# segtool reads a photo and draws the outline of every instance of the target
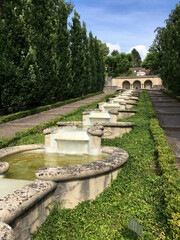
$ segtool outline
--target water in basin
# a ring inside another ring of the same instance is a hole
[[[85,154],[81,155],[72,155],[64,154],[52,153],[48,153],[43,150],[34,150],[30,151],[26,151],[19,153],[13,154],[3,158],[1,160],[9,163],[10,167],[9,171],[4,175],[4,178],[13,179],[34,180],[35,178],[35,174],[36,170],[42,167],[53,166],[63,167],[80,164],[83,164],[107,158],[107,155],[104,154],[94,155]]]

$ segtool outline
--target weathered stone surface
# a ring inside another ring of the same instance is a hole
[[[23,145],[19,146],[9,147],[1,149],[0,150],[0,159],[8,155],[24,151],[39,149],[45,148],[44,147],[44,145],[42,144],[33,144],[29,145]]]
[[[83,115],[87,115],[91,113],[92,111],[95,112],[100,112],[102,110],[98,109],[86,109],[83,111]]]
[[[46,181],[36,180],[35,181],[18,190],[15,191],[11,194],[9,194],[3,198],[0,198],[0,221],[8,224],[10,223],[21,214],[24,212],[40,200],[46,195],[50,192],[54,190],[56,187],[56,183],[50,181]]]
[[[107,111],[112,114],[117,114],[118,116],[119,112],[122,112],[127,113],[125,112],[130,113],[136,113],[137,111],[136,110],[126,109],[115,109]]]
[[[58,122],[56,123],[57,125],[62,127],[65,126],[77,126],[82,125],[82,121],[71,121],[73,122],[68,121],[66,122]]]
[[[6,223],[0,222],[0,240],[15,240],[15,235],[13,229],[8,225]]]
[[[131,127],[135,126],[135,123],[133,122],[99,122],[93,125],[97,126],[110,127]]]
[[[46,135],[47,135],[59,130],[60,129],[62,129],[60,127],[57,127],[53,128],[47,128],[43,130],[43,134]]]
[[[5,162],[0,162],[0,174],[3,174],[9,170],[9,163]]]
[[[36,172],[36,176],[38,179],[56,181],[62,181],[67,180],[80,179],[98,175],[110,171],[119,167],[126,162],[129,156],[127,152],[123,150],[118,148],[116,149],[113,148],[112,153],[112,155],[102,160],[86,164],[73,166],[60,168],[61,167],[47,167],[41,168]],[[104,153],[106,149],[103,148]]]
[[[95,136],[102,136],[103,134],[103,128],[104,130],[103,126],[99,125],[101,126],[94,126],[90,128],[87,129],[87,132],[92,135]]]

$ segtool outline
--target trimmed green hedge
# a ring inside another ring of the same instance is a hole
[[[103,92],[99,92],[97,93],[93,93],[83,96],[77,98],[71,99],[64,101],[59,102],[49,105],[42,106],[28,110],[24,111],[22,111],[15,113],[0,117],[0,124],[14,120],[31,115],[38,113],[55,108],[62,106],[66,104],[69,104],[83,99],[88,98],[92,96],[94,96],[102,93]]]
[[[166,216],[170,225],[173,239],[177,239],[178,240],[180,235],[180,179],[179,172],[177,168],[174,163],[175,163],[175,157],[165,138],[165,135],[163,130],[159,125],[159,123],[157,119],[152,119],[150,123],[150,129],[157,146],[158,159],[159,165],[164,182],[163,191],[164,189],[164,198],[166,206],[164,213]]]

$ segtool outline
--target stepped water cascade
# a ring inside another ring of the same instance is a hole
[[[115,179],[122,165],[127,161],[129,156],[127,152],[122,149],[114,147],[101,147],[101,138],[108,138],[121,137],[125,132],[129,132],[135,124],[131,122],[116,122],[119,118],[131,116],[135,114],[135,110],[127,110],[127,101],[132,97],[132,91],[127,91],[110,99],[111,102],[99,103],[99,109],[87,110],[83,111],[83,117],[82,122],[58,122],[56,127],[45,129],[43,132],[45,136],[45,144],[40,144],[19,146],[0,149],[0,177],[1,175],[0,184],[1,188],[0,197],[2,207],[0,211],[0,239],[2,234],[8,234],[5,225],[16,235],[16,239],[29,239],[31,234],[42,224],[48,214],[47,205],[54,201],[62,201],[64,207],[72,208],[82,201],[90,199],[94,199],[107,187],[111,184],[112,178]],[[36,154],[46,156],[42,159],[39,159]],[[31,156],[26,158],[26,152]],[[8,224],[13,225],[13,230]],[[63,164],[60,163],[64,157]],[[19,226],[19,221],[23,231]],[[68,161],[71,157],[72,161]],[[31,177],[28,176],[31,172]],[[8,161],[8,157],[11,157]]]

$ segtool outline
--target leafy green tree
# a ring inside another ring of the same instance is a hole
[[[108,55],[109,53],[109,47],[105,44],[107,43],[102,43],[99,39],[98,42],[100,46],[100,48],[103,53],[104,57]]]
[[[111,56],[115,56],[119,55],[119,51],[118,50],[114,50],[111,52]]]
[[[154,41],[149,51],[151,55],[150,56],[152,60],[152,64],[150,60],[149,62],[153,67],[154,68],[156,73],[160,73],[164,86],[172,90],[177,94],[179,95],[180,93],[180,72],[177,70],[180,69],[180,13],[180,4],[177,4],[175,9],[173,10],[169,16],[169,19],[166,20],[166,27],[156,29],[156,36]]]
[[[140,67],[142,60],[141,62],[141,58],[139,53],[134,47],[131,52],[133,57],[134,63],[134,67]]]
[[[159,70],[159,61],[157,56],[155,52],[151,51],[152,52],[149,52],[143,61],[142,60],[141,67],[148,69],[150,69],[152,74],[157,74]]]
[[[131,71],[130,73],[129,68],[133,67],[133,59],[132,54],[128,54],[122,53],[116,56],[107,56],[105,61],[108,71],[108,75],[114,77],[127,75],[131,74]]]

